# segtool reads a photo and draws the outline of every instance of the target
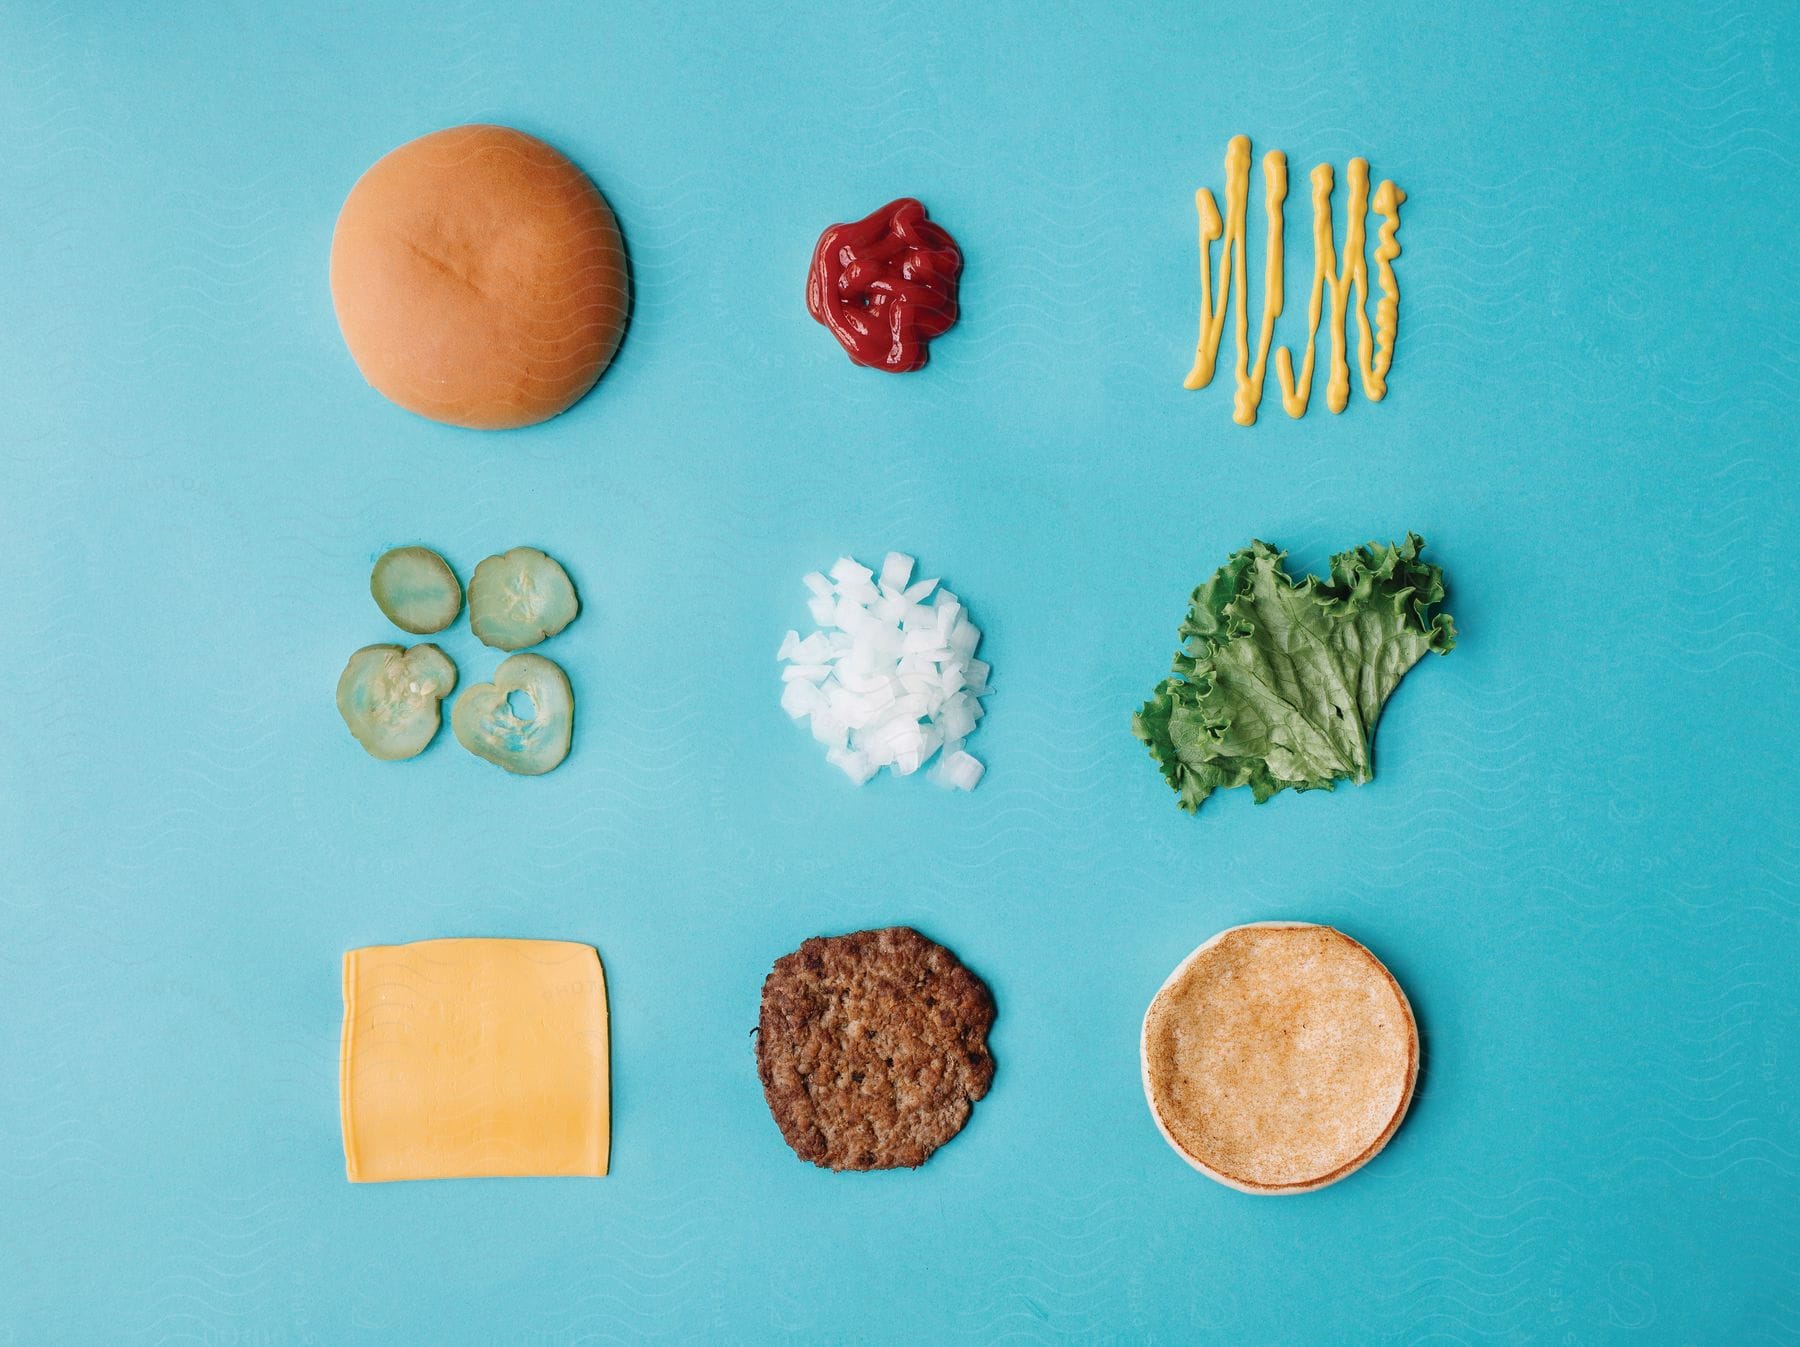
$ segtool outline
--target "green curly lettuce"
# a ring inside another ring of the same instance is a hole
[[[1372,742],[1383,704],[1408,670],[1428,651],[1445,654],[1455,645],[1455,625],[1447,613],[1430,614],[1445,596],[1442,569],[1419,560],[1425,542],[1410,532],[1402,545],[1367,544],[1332,557],[1329,581],[1312,575],[1295,584],[1283,569],[1284,554],[1259,541],[1238,552],[1193,593],[1173,671],[1133,717],[1133,731],[1144,743],[1185,810],[1194,813],[1214,789],[1248,785],[1259,804],[1283,790],[1333,789],[1342,778],[1361,785],[1373,776]]]

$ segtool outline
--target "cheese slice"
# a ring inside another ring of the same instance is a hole
[[[344,956],[340,1100],[347,1173],[352,1182],[487,1176],[560,1175],[603,1176],[608,1170],[610,1147],[609,1028],[603,968],[594,947],[572,942],[504,939],[441,939],[351,950]]]

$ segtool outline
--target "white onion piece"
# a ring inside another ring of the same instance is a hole
[[[815,708],[811,714],[811,728],[814,739],[831,747],[842,748],[847,746],[848,738],[848,727],[827,709]]]
[[[860,785],[865,784],[878,769],[864,753],[848,749],[832,748],[827,751],[827,760],[840,768],[853,784]]]
[[[972,791],[985,772],[984,764],[965,751],[958,750],[944,757],[940,767],[940,780],[945,784],[964,791]]]
[[[784,684],[781,700],[781,704],[792,720],[798,720],[808,717],[819,703],[819,694],[815,685],[804,681],[791,681]]]
[[[951,739],[963,739],[975,728],[975,717],[972,710],[972,699],[960,692],[946,700],[936,719],[937,723],[945,737]]]
[[[881,586],[885,589],[896,591],[904,591],[909,583],[915,563],[914,558],[895,552],[889,552],[884,559],[879,578]]]
[[[827,748],[827,760],[858,786],[884,767],[907,776],[932,763],[929,775],[942,785],[971,791],[984,773],[983,764],[962,748],[984,711],[978,699],[988,694],[989,665],[973,657],[982,637],[960,600],[933,579],[912,580],[915,559],[902,553],[887,553],[877,574],[850,557],[839,557],[826,575],[814,571],[804,577],[810,613],[819,628],[803,638],[792,630],[784,636],[777,658],[784,665],[781,706],[793,720],[809,720],[812,736]]]

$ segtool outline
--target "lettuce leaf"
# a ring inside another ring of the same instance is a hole
[[[1373,777],[1372,742],[1383,704],[1404,675],[1427,651],[1445,654],[1455,645],[1455,626],[1449,615],[1429,611],[1445,597],[1442,568],[1419,560],[1425,542],[1410,532],[1402,545],[1364,545],[1331,558],[1329,581],[1312,575],[1295,584],[1281,567],[1285,554],[1258,540],[1236,554],[1193,593],[1173,671],[1133,717],[1133,728],[1188,812],[1194,812],[1214,789],[1248,785],[1259,804],[1283,790],[1333,789],[1342,778],[1361,785]]]

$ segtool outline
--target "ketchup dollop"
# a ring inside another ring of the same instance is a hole
[[[855,364],[891,372],[912,372],[927,363],[927,341],[946,332],[958,317],[957,286],[963,258],[948,232],[927,218],[924,206],[916,199],[900,198],[853,223],[832,225],[820,236],[809,271],[807,297],[810,314],[830,330]]]

